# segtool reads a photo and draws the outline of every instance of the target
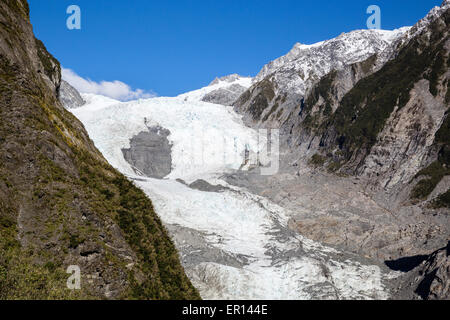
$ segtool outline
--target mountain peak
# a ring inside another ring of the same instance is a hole
[[[239,80],[246,77],[243,77],[238,74],[231,74],[218,78],[220,77],[216,77],[209,85],[210,86],[219,84],[222,82],[231,83],[235,81]]]
[[[341,69],[347,65],[363,61],[374,55],[382,52],[391,47],[393,43],[402,37],[411,28],[406,27],[390,31],[386,30],[357,30],[342,34],[335,38],[308,45],[306,44],[296,43],[288,53],[264,66],[258,75],[256,76],[255,81],[260,81],[271,75],[275,76],[277,83],[279,83],[281,89],[292,90],[300,94],[305,94],[306,89],[313,83],[331,71]]]

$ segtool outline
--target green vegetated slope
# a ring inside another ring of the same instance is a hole
[[[269,76],[258,83],[258,86],[251,87],[250,89],[245,91],[238,99],[238,101],[234,104],[242,106],[245,105],[250,102],[250,103],[246,112],[250,114],[253,121],[259,121],[263,113],[269,106],[275,95],[274,87]],[[278,108],[278,104],[275,104],[263,120],[267,120],[267,117]]]
[[[60,65],[46,50],[44,45],[34,37],[29,20],[29,10],[26,0],[1,0],[0,6],[0,299],[198,299],[199,295],[185,274],[175,247],[145,194],[107,163],[89,138],[82,124],[61,106],[57,98],[57,92],[60,81]],[[82,290],[74,291],[65,288],[68,275],[65,271],[69,265],[80,265]]]

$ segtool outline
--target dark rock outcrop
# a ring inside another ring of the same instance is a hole
[[[172,169],[171,145],[168,139],[171,131],[157,126],[147,128],[149,132],[141,132],[130,140],[130,149],[122,149],[123,154],[126,161],[131,164],[133,169],[139,174],[143,174],[149,177],[161,179],[168,175]]]

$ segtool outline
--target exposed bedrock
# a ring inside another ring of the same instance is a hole
[[[400,279],[400,284],[394,294],[394,298],[399,299],[413,299],[436,300],[450,300],[450,241],[445,248],[440,249],[429,255],[412,257],[389,262],[397,265],[401,264],[402,267],[409,263],[413,267],[412,271]]]
[[[168,138],[170,131],[159,126],[155,126],[151,127],[148,127],[148,132],[142,132],[130,139],[130,149],[122,149],[123,154],[126,161],[131,164],[136,173],[145,175],[152,178],[162,179],[170,173],[172,168],[172,161],[171,152],[172,146]]]
[[[83,99],[78,91],[67,82],[63,80],[62,79],[59,89],[59,99],[63,106],[68,109],[77,108],[82,106],[86,103]]]

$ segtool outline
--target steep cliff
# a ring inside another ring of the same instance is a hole
[[[176,299],[200,298],[187,277],[179,261],[178,253],[145,194],[107,163],[89,138],[82,124],[70,113],[65,110],[58,99],[61,79],[59,62],[47,52],[43,43],[35,39],[29,19],[29,10],[26,0],[5,0],[0,3],[0,149],[0,218],[0,299],[98,298]],[[66,289],[66,267],[77,264],[81,270],[81,290],[73,291]]]
[[[59,99],[63,106],[67,108],[68,109],[75,108],[83,106],[86,102],[83,99],[78,91],[67,82],[63,80],[61,80],[61,82],[59,90]]]

